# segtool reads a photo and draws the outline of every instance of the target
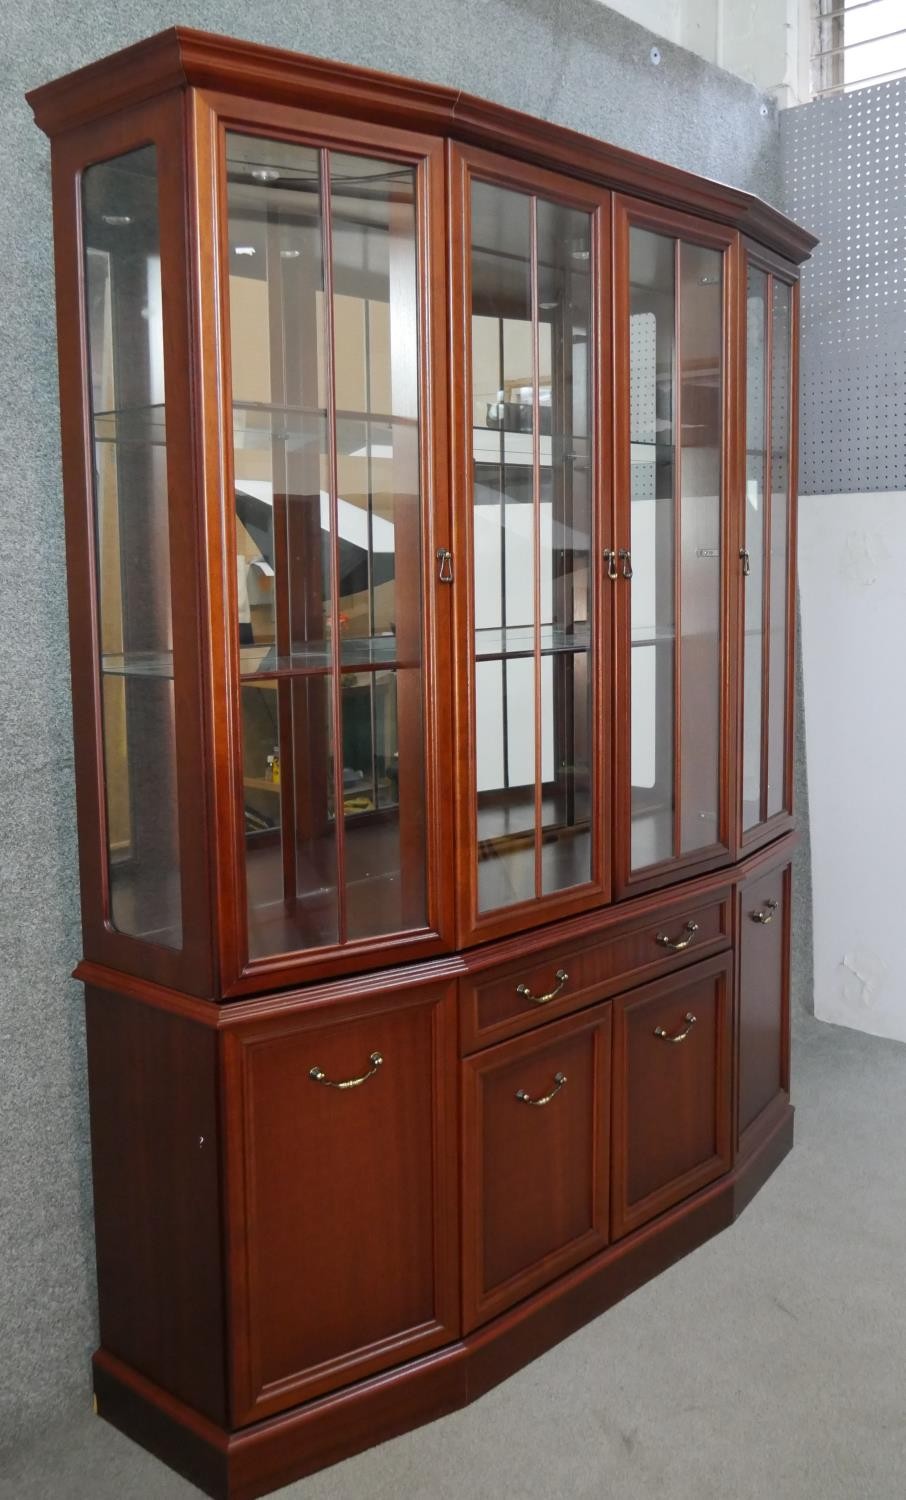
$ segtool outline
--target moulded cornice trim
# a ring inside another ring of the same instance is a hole
[[[413,129],[483,146],[611,188],[728,224],[797,264],[808,258],[818,240],[756,195],[725,185],[495,103],[453,89],[183,27],[174,27],[27,93],[39,127],[52,137],[176,88],[205,88]]]

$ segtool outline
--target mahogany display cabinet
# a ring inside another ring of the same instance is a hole
[[[244,1500],[467,1403],[730,1222],[790,1147],[789,1006],[798,269],[815,240],[758,199],[454,91],[175,28],[29,95],[51,144],[83,933],[101,1338],[93,1373],[98,1411],[212,1495]]]

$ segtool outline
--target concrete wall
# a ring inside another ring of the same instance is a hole
[[[771,94],[781,108],[805,102],[809,97],[811,0],[614,0],[614,9],[667,38]]]
[[[904,881],[902,872],[906,838],[906,774],[902,749],[906,738],[906,674],[900,665],[906,629],[903,559],[906,554],[906,492],[809,495],[801,497],[799,559],[814,902],[815,1015],[822,1019],[906,1042],[906,994],[903,983]]]
[[[756,90],[667,43],[659,70],[649,65],[650,34],[591,0],[470,0],[430,7],[401,0],[386,6],[355,0],[261,0],[253,7],[236,0],[84,0],[80,5],[21,0],[4,14],[4,65],[0,73],[5,146],[0,161],[0,248],[3,339],[0,343],[0,535],[0,701],[3,751],[0,763],[0,1093],[2,1151],[0,1319],[4,1359],[2,1439],[17,1441],[88,1396],[88,1357],[96,1338],[81,992],[67,977],[80,956],[53,305],[48,149],[22,98],[24,90],[171,24],[178,22],[459,86],[779,200],[777,121]]]

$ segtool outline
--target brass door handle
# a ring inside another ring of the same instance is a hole
[[[547,992],[536,996],[525,983],[520,983],[516,988],[516,993],[522,998],[527,999],[536,1004],[544,1004],[550,1002],[561,992],[569,977],[568,972],[561,968],[555,972],[555,977],[558,982],[554,988]]]
[[[778,903],[774,898],[769,898],[764,904],[764,908],[755,911],[750,913],[750,917],[754,922],[766,925],[772,921],[778,908]]]
[[[384,1060],[380,1052],[374,1051],[370,1055],[371,1068],[361,1076],[337,1082],[327,1078],[320,1066],[314,1066],[310,1069],[309,1076],[312,1081],[337,1089],[344,1090],[355,1088],[361,1085],[374,1076],[382,1065]]]
[[[671,1035],[662,1027],[655,1028],[654,1036],[672,1043],[679,1043],[685,1040],[688,1036],[697,1019],[695,1015],[687,1012],[684,1017],[685,1025],[681,1030]]]
[[[517,1090],[515,1097],[518,1101],[536,1107],[542,1107],[550,1103],[568,1081],[566,1075],[558,1071],[554,1076],[555,1087],[549,1093],[538,1098],[531,1098],[524,1089]]]
[[[631,551],[622,547],[617,554],[622,561],[622,575],[624,579],[631,580],[633,576],[633,571],[631,561]]]
[[[603,551],[603,557],[607,565],[607,576],[609,580],[614,581],[618,579],[618,572],[616,564],[616,552],[612,549],[608,548]]]
[[[438,578],[440,582],[449,583],[453,583],[453,555],[451,551],[445,548],[441,548],[436,551],[436,559],[439,564]]]
[[[742,546],[739,550],[739,556],[742,562],[742,570],[743,576],[748,577],[751,571],[749,550]]]
[[[691,945],[699,928],[699,923],[690,920],[685,925],[683,930],[688,935],[678,940],[673,940],[666,934],[662,933],[657,935],[656,940],[658,944],[674,951],[683,951]]]

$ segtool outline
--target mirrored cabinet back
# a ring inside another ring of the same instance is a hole
[[[798,270],[816,241],[759,199],[455,91],[176,27],[28,95],[51,145],[76,765],[101,1342],[93,1364],[98,1412],[216,1498],[246,1500],[465,1404],[729,1223],[790,1148],[789,1011]]]

